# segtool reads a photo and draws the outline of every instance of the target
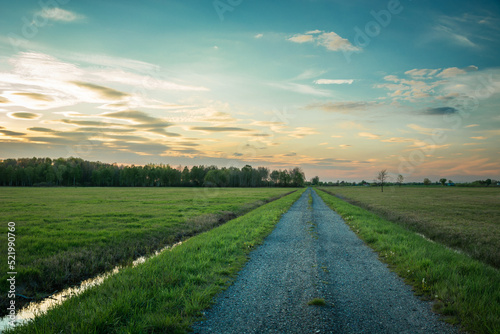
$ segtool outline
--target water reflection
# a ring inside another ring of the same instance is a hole
[[[15,326],[19,325],[31,320],[36,316],[42,315],[49,309],[63,303],[65,300],[78,295],[90,288],[102,284],[104,280],[120,271],[124,267],[118,266],[108,272],[86,280],[80,283],[80,285],[75,287],[71,287],[48,297],[39,302],[33,302],[28,305],[16,313]],[[171,246],[167,246],[146,257],[140,257],[133,261],[132,267],[134,267],[145,262],[149,259],[157,256],[167,250],[172,249],[183,243],[179,242]],[[0,319],[0,333],[11,327],[10,318],[6,316]]]

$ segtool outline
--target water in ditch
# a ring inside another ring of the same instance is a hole
[[[109,277],[119,272],[122,267],[117,265],[113,270],[81,282],[78,286],[68,288],[60,292],[58,292],[46,298],[39,302],[33,302],[28,305],[17,312],[14,321],[11,321],[10,317],[6,316],[0,319],[0,333],[13,326],[17,326],[27,322],[33,319],[37,316],[44,314],[47,310],[61,304],[66,300],[82,293],[88,289],[101,284]],[[147,257],[141,257],[133,261],[132,266],[133,267],[145,262],[149,259],[157,256],[167,250],[170,250],[183,243],[179,242],[173,245],[165,247],[162,249]]]

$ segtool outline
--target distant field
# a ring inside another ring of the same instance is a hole
[[[40,296],[50,293],[94,275],[112,269],[115,265],[128,263],[136,257],[150,253],[161,247],[186,237],[209,229],[269,200],[294,190],[288,188],[102,188],[0,188],[0,214],[3,222],[0,226],[0,270],[2,274],[0,286],[2,293],[0,304],[3,315],[7,284],[7,222],[16,222],[16,250],[17,292],[27,296]]]
[[[424,187],[402,187],[387,187],[382,194],[379,187],[323,187],[322,189],[343,197],[352,203],[368,209],[423,235],[430,239],[444,244],[455,249],[461,250],[475,258],[500,269],[500,188],[492,188]]]

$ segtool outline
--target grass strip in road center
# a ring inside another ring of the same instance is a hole
[[[90,289],[78,296],[68,300],[58,307],[49,310],[46,314],[36,318],[28,324],[14,329],[13,333],[149,333],[157,332],[166,333],[185,333],[193,322],[199,319],[202,310],[209,307],[214,296],[228,285],[234,276],[246,263],[248,253],[263,240],[273,229],[280,218],[301,195],[304,190],[300,190],[280,199],[262,206],[245,215],[214,229],[194,237],[177,247],[145,262],[134,268],[127,268],[108,279],[100,286]]]
[[[377,215],[366,210],[348,203],[332,195],[319,190],[318,193],[328,206],[340,214],[353,231],[372,248],[379,253],[380,258],[391,266],[394,271],[412,285],[417,293],[434,301],[434,309],[445,317],[448,322],[459,323],[467,330],[477,333],[500,333],[500,271],[468,256],[454,251],[440,244],[427,240],[397,224],[382,218]]]

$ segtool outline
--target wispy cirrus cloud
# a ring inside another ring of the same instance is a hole
[[[68,10],[63,9],[59,7],[56,7],[52,8],[45,8],[38,12],[38,15],[48,20],[62,22],[71,22],[79,20],[85,18],[85,16],[76,13]],[[33,22],[36,24],[36,21]]]
[[[381,138],[381,135],[379,135],[367,132],[361,132],[357,134],[359,135],[358,136],[370,139],[377,139]]]
[[[0,72],[0,88],[3,92],[1,99],[2,104],[40,110],[75,105],[81,103],[101,103],[104,107],[109,105],[111,109],[126,109],[131,105],[135,108],[154,106],[160,106],[167,109],[167,103],[150,99],[143,93],[139,94],[126,92],[136,92],[138,86],[144,88],[140,92],[159,91],[208,91],[206,87],[183,85],[161,79],[158,73],[154,78],[152,76],[130,72],[118,66],[125,65],[135,70],[152,68],[147,63],[118,59],[114,68],[110,58],[90,60],[90,62],[109,64],[109,68],[96,70],[95,67],[85,67],[61,60],[47,54],[32,52],[22,52],[7,59],[12,68],[7,72]],[[117,108],[117,101],[124,101],[128,103]],[[114,87],[117,84],[124,89],[118,89]]]
[[[314,109],[318,109],[329,112],[349,113],[353,111],[358,111],[379,106],[379,103],[372,101],[348,101],[344,102],[327,102],[311,103],[303,108],[307,110]]]
[[[238,127],[214,127],[216,126],[210,127],[211,126],[205,127],[197,126],[195,127],[190,127],[189,129],[193,131],[200,131],[209,133],[214,132],[245,132],[250,131],[252,130],[244,128]]]
[[[321,79],[314,81],[315,84],[326,85],[337,84],[335,85],[347,84],[349,85],[353,83],[355,81],[352,79]]]
[[[87,89],[95,93],[100,97],[105,99],[114,100],[121,100],[130,96],[129,94],[121,92],[117,90],[102,86],[86,82],[74,81],[73,81],[69,83],[71,83],[81,88]]]
[[[270,83],[269,85],[274,87],[293,92],[307,95],[322,96],[331,96],[331,92],[329,91],[315,88],[308,85],[293,83],[285,82],[287,83]]]
[[[496,17],[489,15],[478,15],[465,12],[460,15],[450,16],[452,15],[441,15],[436,18],[435,23],[428,37],[429,41],[437,41],[451,44],[459,47],[471,49],[480,49],[484,41],[488,41],[497,40],[500,35],[500,20]]]

